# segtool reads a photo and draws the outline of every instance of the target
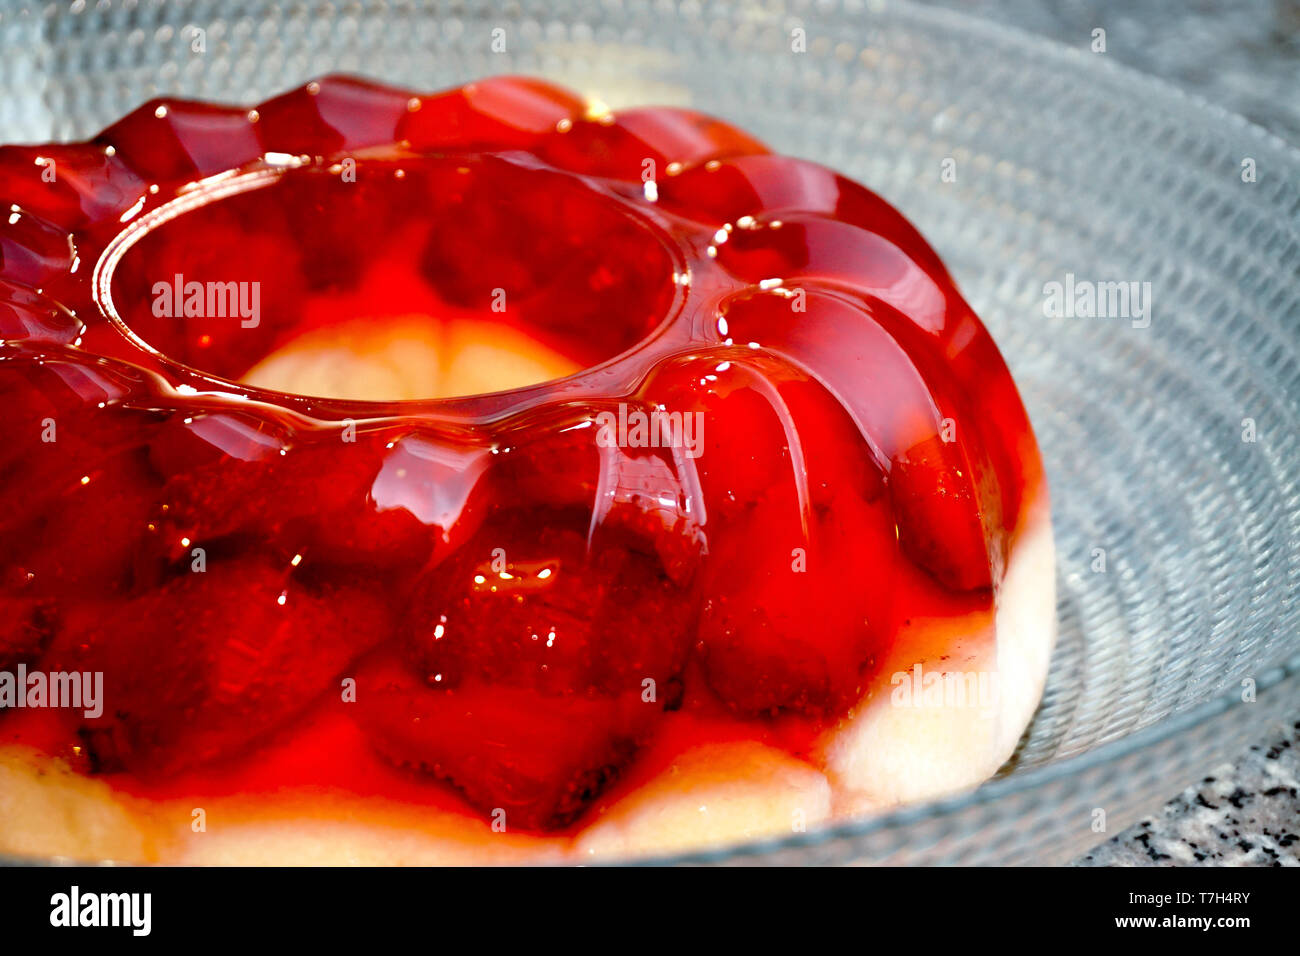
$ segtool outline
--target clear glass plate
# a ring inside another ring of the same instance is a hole
[[[749,128],[779,150],[837,167],[887,196],[926,232],[1005,351],[1035,423],[1051,480],[1058,547],[1060,637],[1044,702],[1000,777],[969,795],[775,841],[702,853],[693,861],[981,863],[1062,862],[1128,824],[1300,704],[1300,153],[1246,122],[1109,63],[1104,54],[1068,49],[951,13],[890,2],[786,0],[729,4],[674,0],[583,0],[557,12],[547,0],[515,0],[510,4],[375,2],[81,0],[71,5],[7,3],[0,14],[0,142],[82,138],[155,94],[251,102],[328,72],[347,71],[425,89],[496,73],[537,73],[619,105],[688,104]],[[1149,282],[1149,314],[1087,318],[1046,315],[1045,284]]]

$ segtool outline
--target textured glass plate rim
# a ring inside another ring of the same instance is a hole
[[[900,830],[1054,783],[1152,747],[1246,703],[1235,693],[1227,693],[1179,716],[1169,718],[1076,755],[1029,770],[994,779],[973,790],[879,814],[824,826],[808,832],[627,861],[622,865],[648,866],[723,863],[748,859],[786,850],[807,849],[892,829]],[[888,0],[887,7],[921,26],[966,33],[986,41],[992,48],[1001,45],[1004,53],[1023,52],[1044,61],[1053,59],[1075,64],[1085,59],[1085,53],[1054,40],[950,9],[922,7],[906,0]],[[1300,149],[1244,117],[1160,79],[1094,54],[1088,66],[1125,82],[1133,93],[1141,96],[1146,109],[1157,110],[1161,100],[1177,102],[1204,117],[1205,122],[1233,123],[1248,135],[1265,140],[1292,161],[1292,173],[1300,179]],[[1256,693],[1264,693],[1300,673],[1300,652],[1262,674],[1256,684]]]
[[[992,780],[971,791],[878,814],[823,826],[806,833],[721,845],[680,853],[616,861],[608,865],[656,866],[688,864],[711,864],[753,860],[780,851],[809,849],[892,829],[901,830],[1064,780],[1147,749],[1246,704],[1236,693],[1227,693],[1181,715],[1164,720],[1071,757]],[[1060,42],[954,10],[919,6],[906,0],[868,3],[866,8],[887,7],[920,27],[967,33],[1006,53],[1023,53],[1040,61],[1035,66],[1050,66],[1050,59],[1078,65],[1087,55]],[[1161,102],[1182,104],[1185,112],[1200,113],[1205,122],[1230,123],[1281,152],[1292,164],[1292,172],[1300,179],[1300,149],[1250,120],[1163,80],[1093,54],[1088,67],[1123,81],[1131,92],[1142,95],[1146,109],[1156,109]],[[1300,673],[1299,653],[1261,674],[1256,683],[1257,693],[1266,693]],[[87,861],[14,857],[0,855],[0,865],[85,865]]]

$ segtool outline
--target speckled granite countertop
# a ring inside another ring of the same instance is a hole
[[[1220,866],[1251,865],[1300,867],[1300,721],[1294,722],[1251,750],[1235,763],[1221,765],[1166,804],[1160,812],[1146,818],[1075,862],[1079,866],[1210,865]]]
[[[1087,47],[1093,28],[1105,28],[1109,55],[1135,69],[1160,77],[1245,116],[1293,144],[1300,144],[1300,0],[1105,0],[921,0],[1010,25],[1072,45]],[[1260,727],[1260,742],[1234,762],[1206,769],[1206,776],[1170,800],[1163,809],[1102,844],[1074,863],[1081,866],[1202,865],[1300,866],[1300,719],[1288,726]]]

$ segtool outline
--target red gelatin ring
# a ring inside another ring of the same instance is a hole
[[[643,109],[591,118],[575,95],[535,80],[497,78],[430,96],[332,76],[250,109],[173,101],[150,102],[85,144],[0,148],[0,385],[12,439],[0,453],[6,508],[0,526],[0,665],[104,672],[107,706],[102,716],[2,714],[8,733],[147,795],[240,773],[269,738],[329,714],[391,764],[449,783],[484,814],[503,807],[525,829],[554,830],[573,822],[679,709],[718,713],[792,749],[851,707],[902,618],[935,609],[899,569],[919,571],[944,601],[989,606],[1042,469],[1022,404],[995,345],[917,230],[877,195],[821,166],[772,154],[745,133],[689,110]],[[499,292],[514,324],[584,364],[571,377],[505,392],[418,402],[351,402],[269,391],[237,382],[252,364],[304,331],[346,319],[359,302],[378,316],[437,309],[484,315]],[[156,283],[173,277],[254,284],[265,321],[155,315]],[[336,770],[331,782],[357,787],[365,768]],[[342,679],[356,680],[357,702],[338,703]],[[273,766],[257,783],[281,783]]]

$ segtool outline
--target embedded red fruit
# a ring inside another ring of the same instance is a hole
[[[696,615],[695,577],[703,542],[677,493],[681,480],[665,450],[598,447],[592,430],[568,431],[536,448],[537,437],[527,434],[494,464],[491,480],[499,502],[474,536],[429,572],[412,594],[403,627],[406,673],[395,690],[361,709],[375,745],[393,762],[420,767],[453,783],[483,810],[511,806],[511,817],[529,827],[554,827],[575,817],[652,733],[665,708],[677,704]]]
[[[145,232],[131,249],[131,258],[143,267],[116,269],[112,285],[114,306],[135,335],[172,361],[237,380],[252,366],[249,357],[275,348],[291,336],[310,293],[306,255],[294,233],[303,227],[289,217],[290,207],[265,201],[265,187],[205,206],[159,228]],[[257,229],[250,232],[247,218],[251,209],[257,209]],[[139,352],[123,357],[140,363]]]
[[[0,401],[7,401],[11,417],[9,441],[0,454],[0,476],[11,504],[0,517],[0,570],[6,572],[0,586],[13,595],[8,583],[20,580],[25,594],[59,604],[116,593],[131,582],[139,547],[152,534],[149,525],[159,484],[142,445],[155,421],[148,411],[100,408],[87,400],[115,398],[117,386],[105,369],[85,372],[73,366],[49,362],[13,369],[0,392]]]
[[[45,597],[74,601],[83,596],[99,596],[119,592],[132,581],[137,551],[151,535],[152,491],[157,486],[146,465],[143,449],[85,460],[73,468],[61,467],[43,493],[34,492],[24,500],[42,505],[12,525],[0,529],[1,563],[21,569],[31,580],[31,591]]]
[[[407,626],[411,661],[430,681],[452,687],[469,678],[533,688],[543,695],[585,694],[640,695],[649,680],[665,695],[685,662],[693,610],[688,595],[677,588],[661,564],[652,540],[615,533],[589,552],[587,530],[590,514],[518,512],[491,521],[469,542],[431,572],[412,597]]]
[[[417,573],[436,551],[440,554],[470,534],[483,510],[481,481],[489,451],[454,448],[430,434],[348,431],[344,425],[324,430],[304,441],[289,439],[282,430],[229,413],[185,417],[174,421],[153,448],[154,461],[168,479],[159,494],[159,532],[174,551],[183,540],[203,546],[233,535],[264,541],[284,556],[309,555],[315,563],[384,569],[409,574]]]
[[[990,467],[979,458],[978,423],[963,395],[955,394],[945,366],[931,355],[934,342],[913,342],[922,335],[907,317],[878,302],[870,312],[817,286],[799,291],[795,299],[791,290],[743,294],[728,301],[724,311],[729,335],[743,341],[755,341],[822,380],[856,422],[885,469],[902,551],[946,587],[957,590],[987,589],[994,577],[996,558],[988,546],[1001,522],[1000,502],[989,486]]]
[[[406,624],[410,655],[422,674],[451,686],[470,676],[537,689],[541,694],[640,694],[647,679],[657,684],[661,700],[668,682],[676,679],[685,662],[695,610],[694,575],[704,543],[682,489],[684,467],[666,449],[603,447],[595,428],[563,430],[553,439],[525,429],[502,440],[510,449],[496,458],[490,475],[495,503],[476,534],[427,574],[413,596]]]
[[[890,486],[899,529],[899,540],[904,553],[950,589],[962,591],[986,589],[1001,573],[1000,566],[994,567],[997,556],[991,555],[982,520],[982,501],[969,473],[950,465],[954,450],[940,437],[933,437],[906,450],[894,460]]]
[[[20,663],[28,663],[35,659],[45,647],[50,635],[52,610],[48,605],[29,597],[0,594],[0,671],[11,670]],[[10,582],[4,581],[6,592]]]
[[[367,669],[358,680],[358,714],[370,741],[388,760],[452,783],[480,813],[509,829],[554,830],[575,820],[633,757],[644,737],[647,711],[656,707],[635,697],[540,696],[531,689],[472,680],[451,689],[431,687],[393,660]]]
[[[445,301],[458,307],[489,310],[496,295],[511,317],[545,342],[559,344],[585,364],[600,361],[650,332],[660,323],[673,302],[672,260],[652,233],[570,177],[550,169],[530,167],[510,156],[466,156],[435,165],[419,201],[431,220],[457,223],[456,228],[433,229],[422,241],[418,270]]]
[[[893,627],[892,587],[896,558],[892,518],[879,465],[873,461],[856,424],[828,391],[790,364],[761,350],[718,348],[703,356],[662,368],[646,387],[670,408],[704,415],[704,447],[696,464],[704,497],[709,548],[701,586],[705,599],[698,634],[701,659],[711,687],[733,709],[744,714],[792,712],[815,715],[835,714],[860,697],[864,671],[883,649]],[[820,454],[819,449],[840,448],[837,455]]]
[[[368,588],[304,582],[304,575],[288,565],[277,567],[254,556],[224,563],[211,562],[204,572],[183,572],[160,588],[132,599],[83,608],[49,652],[51,669],[102,672],[104,711],[98,718],[71,713],[93,766],[101,770],[128,770],[145,777],[164,776],[239,753],[254,741],[281,728],[326,692],[336,691],[352,663],[391,632],[386,596]]]

